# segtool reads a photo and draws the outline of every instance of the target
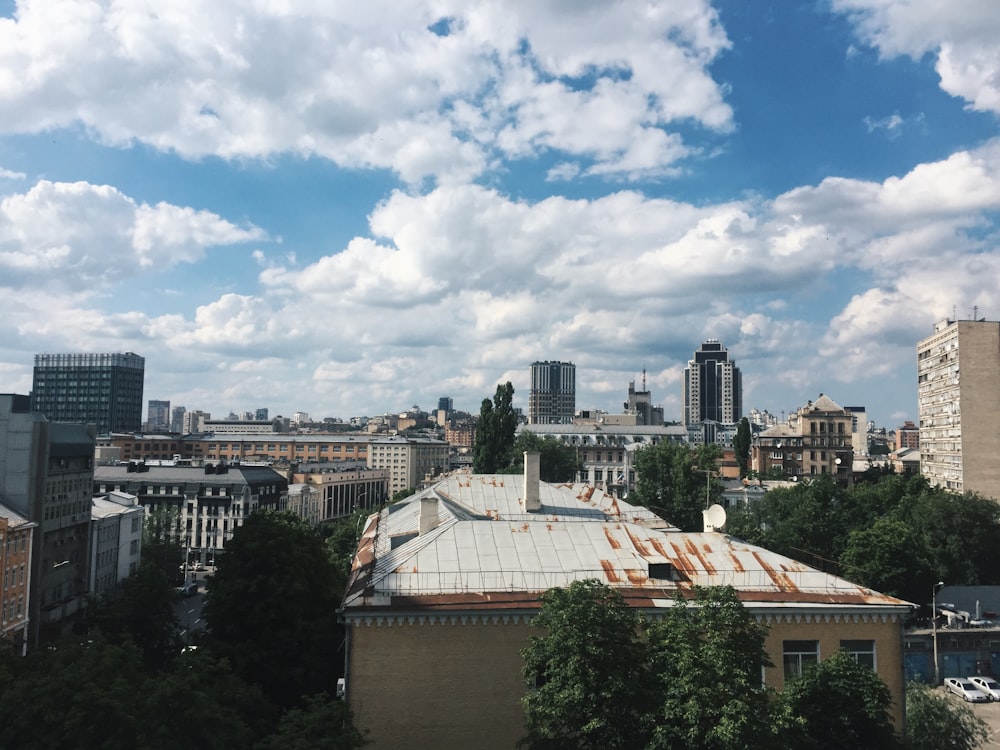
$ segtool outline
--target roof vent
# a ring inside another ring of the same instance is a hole
[[[529,512],[537,512],[541,510],[540,495],[540,453],[524,451],[524,502],[525,510]]]
[[[438,523],[438,500],[435,494],[430,494],[420,498],[419,515],[419,535],[423,535],[428,533],[436,527]]]

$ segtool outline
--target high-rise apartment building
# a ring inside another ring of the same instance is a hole
[[[971,491],[1000,500],[1000,358],[1000,321],[973,320],[943,321],[935,326],[934,333],[917,344],[919,439],[922,474],[932,483],[957,492]]]
[[[99,435],[114,432],[134,432],[142,430],[142,402],[144,378],[144,358],[133,353],[100,353],[96,354],[39,354],[35,356],[31,400],[32,410],[42,413],[51,421],[60,422],[94,424]]]
[[[707,339],[695,353],[684,372],[683,391],[683,410],[682,419],[685,426],[708,421],[723,423],[735,423],[742,418],[742,389],[741,372],[718,339]]]
[[[149,400],[147,412],[147,431],[156,432],[168,431],[171,425],[170,414],[170,402],[161,400]]]
[[[567,362],[546,361],[540,362],[531,363],[530,372],[531,385],[529,395],[528,424],[571,424],[575,413],[575,365]]]

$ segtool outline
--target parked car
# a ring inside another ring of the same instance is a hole
[[[182,587],[181,592],[182,596],[189,597],[196,595],[198,592],[198,584],[195,582],[191,582],[186,584]]]
[[[966,679],[971,682],[982,692],[986,694],[994,701],[1000,701],[1000,683],[990,677],[980,676],[971,676]]]
[[[946,689],[955,694],[962,697],[966,702],[987,702],[991,700],[990,696],[978,689],[975,684],[964,678],[946,678],[944,682]]]

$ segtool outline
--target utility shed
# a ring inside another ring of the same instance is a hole
[[[629,505],[590,485],[540,483],[528,455],[525,476],[454,474],[423,491],[368,518],[341,611],[347,626],[346,696],[358,725],[374,747],[513,748],[523,735],[521,656],[544,590],[594,578],[617,588],[629,604],[654,617],[697,586],[732,585],[749,611],[770,627],[767,648],[774,666],[765,670],[765,682],[777,688],[806,665],[845,648],[875,668],[891,689],[897,709],[903,705],[901,620],[911,611],[911,605],[718,532],[682,533],[644,507]]]

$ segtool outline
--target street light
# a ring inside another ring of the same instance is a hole
[[[937,615],[936,608],[936,595],[939,588],[945,585],[943,581],[939,581],[932,587],[932,638],[933,650],[934,672],[934,686],[940,685],[940,675],[938,653],[938,646],[936,620]]]
[[[711,479],[715,472],[708,470],[691,467],[696,472],[706,474],[706,510],[711,506]]]

